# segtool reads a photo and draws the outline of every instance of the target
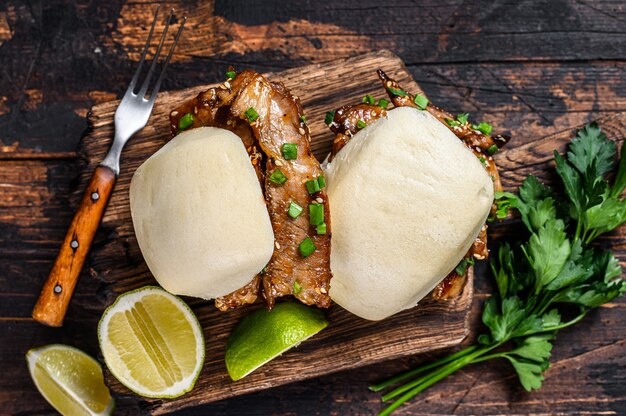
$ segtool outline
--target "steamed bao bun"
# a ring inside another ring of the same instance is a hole
[[[260,184],[241,139],[230,131],[212,127],[204,127],[190,130],[179,134],[143,163],[133,175],[130,190],[130,204],[133,223],[140,249],[150,270],[160,285],[171,293],[209,299],[223,296],[247,284],[270,260],[274,247],[274,236]]]
[[[480,162],[453,133],[428,112],[406,107],[390,110],[386,118],[379,119],[355,135],[325,169],[333,230],[331,265],[333,276],[330,293],[332,299],[347,310],[365,319],[380,320],[415,305],[455,268],[471,246],[488,216],[493,199],[493,182]]]

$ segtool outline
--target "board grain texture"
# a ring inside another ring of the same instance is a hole
[[[338,2],[261,0],[110,0],[0,0],[0,369],[0,415],[51,415],[56,414],[34,388],[23,360],[29,348],[62,341],[98,356],[96,324],[110,298],[108,284],[88,277],[94,257],[90,255],[62,329],[46,328],[30,319],[30,312],[59,249],[76,205],[71,203],[83,162],[76,152],[91,106],[121,97],[133,73],[157,3],[190,18],[161,90],[172,91],[221,81],[229,64],[265,72],[277,71],[359,55],[386,47],[401,57],[412,76],[434,102],[453,113],[470,112],[473,119],[491,121],[499,130],[513,133],[506,162],[512,169],[504,184],[512,187],[521,177],[549,159],[551,135],[558,134],[558,143],[566,143],[577,125],[626,112],[626,5],[622,0],[398,0],[383,2],[372,0],[345,0]],[[399,415],[626,415],[626,299],[622,298],[589,315],[576,327],[559,332],[542,390],[526,394],[519,386],[510,365],[501,361],[468,367],[425,392],[400,409]],[[390,360],[179,411],[176,415],[233,415],[240,416],[297,415],[373,415],[382,408],[379,395],[366,390],[369,384],[456,350],[452,349]],[[482,329],[480,318],[482,302],[494,289],[483,264],[476,272],[468,344]],[[117,395],[117,415],[147,414],[150,408],[136,396]],[[623,230],[597,241],[604,247],[612,246],[624,266],[626,259]],[[493,239],[509,238],[521,229],[514,220],[489,230]],[[96,237],[96,249],[112,238],[110,229],[101,229]],[[548,165],[540,171],[545,179],[552,179]],[[625,133],[618,128],[611,137],[619,138]]]
[[[470,279],[459,298],[437,303],[428,297],[416,307],[379,322],[367,321],[349,313],[337,305],[332,305],[328,312],[329,325],[324,331],[239,381],[233,382],[228,375],[224,363],[224,350],[227,339],[235,324],[255,308],[247,307],[224,313],[217,310],[211,302],[188,299],[203,328],[206,347],[205,364],[194,389],[179,399],[150,402],[151,410],[157,414],[226,398],[394,358],[450,347],[459,344],[468,334],[467,320],[472,298],[474,280]],[[203,85],[184,90],[159,94],[153,112],[146,127],[129,141],[122,154],[121,171],[101,226],[110,235],[92,250],[91,276],[107,283],[106,295],[112,303],[116,295],[149,284],[156,284],[142,257],[133,231],[129,203],[129,185],[135,169],[170,139],[169,113],[200,92],[217,85]],[[357,103],[365,93],[382,98],[385,93],[375,72],[381,67],[410,91],[422,92],[397,56],[388,51],[379,51],[358,57],[268,74],[269,79],[282,82],[301,100],[311,133],[311,148],[320,161],[329,153],[334,136],[323,122],[325,112],[350,103]],[[113,135],[113,117],[119,101],[112,101],[92,107],[88,120],[90,129],[81,142],[79,152],[86,164],[80,179],[79,189],[86,185],[93,171],[109,149]],[[115,391],[124,394],[130,393],[107,373],[107,379]],[[350,69],[350,78],[344,78],[346,68]]]

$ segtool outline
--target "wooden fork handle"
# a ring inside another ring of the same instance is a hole
[[[104,166],[97,166],[94,172],[76,213],[68,230],[52,269],[45,283],[31,316],[37,321],[45,325],[56,327],[62,326],[65,315],[85,260],[108,203],[109,198],[116,181],[116,175],[112,169]]]

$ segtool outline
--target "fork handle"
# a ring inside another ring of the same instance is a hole
[[[58,327],[62,326],[65,315],[85,260],[108,203],[110,195],[116,182],[116,174],[111,168],[99,165],[95,170],[72,221],[51,271],[46,281],[36,304],[32,312],[32,317],[40,323],[53,327]]]

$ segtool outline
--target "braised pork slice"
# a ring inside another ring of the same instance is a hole
[[[276,242],[275,251],[262,276],[263,290],[267,305],[271,308],[279,296],[293,295],[305,304],[326,307],[330,306],[329,292],[331,275],[330,266],[330,241],[331,231],[328,199],[324,190],[311,187],[311,194],[305,185],[309,180],[319,184],[319,178],[324,176],[319,164],[311,153],[309,130],[303,120],[303,112],[299,101],[282,84],[270,82],[258,73],[238,94],[231,106],[231,114],[242,119],[247,119],[266,157],[265,193]],[[309,211],[315,205],[323,206],[324,229],[311,225]],[[284,144],[297,147],[297,157],[293,159],[283,157]],[[287,213],[292,203],[304,209],[301,215],[293,218]],[[314,251],[310,254],[304,249],[313,247]]]

